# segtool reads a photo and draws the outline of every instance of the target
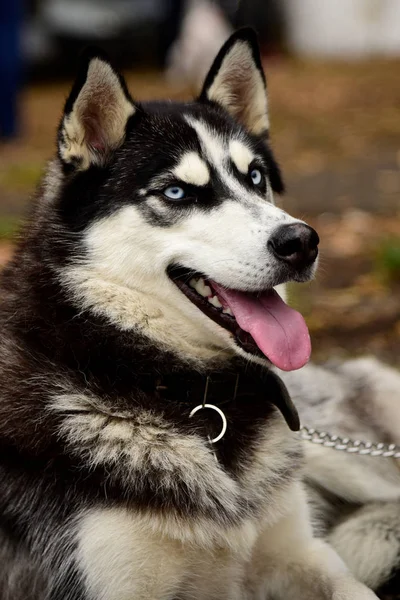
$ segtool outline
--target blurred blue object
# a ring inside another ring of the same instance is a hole
[[[19,37],[22,14],[22,0],[0,0],[0,137],[5,138],[9,138],[13,136],[17,133],[17,96],[20,78],[20,50]]]

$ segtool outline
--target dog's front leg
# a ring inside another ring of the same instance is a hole
[[[376,600],[375,594],[352,576],[343,562],[332,548],[322,540],[313,537],[305,494],[300,484],[296,483],[287,496],[292,509],[273,526],[265,529],[257,542],[253,556],[250,586],[254,600],[263,600],[270,598],[281,600]]]
[[[89,599],[91,600],[169,600],[179,595],[181,581],[185,570],[185,555],[179,543],[164,539],[152,530],[151,524],[134,513],[121,508],[99,508],[88,512],[81,521],[78,532],[78,556]]]

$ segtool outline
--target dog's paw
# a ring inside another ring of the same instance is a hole
[[[339,587],[335,589],[332,596],[332,600],[378,600],[378,598],[373,591],[368,588],[362,584],[355,581],[351,581],[343,584]]]

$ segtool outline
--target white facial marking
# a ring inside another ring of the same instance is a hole
[[[229,154],[228,141],[218,133],[201,121],[189,117],[185,117],[190,126],[193,127],[197,134],[202,147],[202,151],[206,156],[208,160],[218,172],[219,177],[223,182],[225,187],[229,192],[230,197],[237,199],[244,203],[250,201],[260,202],[260,198],[257,194],[253,194],[240,182],[238,178],[231,173],[229,169]]]
[[[196,152],[187,152],[182,156],[181,160],[173,171],[174,175],[183,182],[199,186],[204,186],[209,182],[210,178],[209,170],[206,164],[199,156]]]
[[[239,171],[244,174],[248,174],[249,164],[253,161],[255,157],[251,150],[244,144],[238,140],[232,140],[229,144],[229,151],[233,162]]]
[[[203,152],[205,152],[210,162],[215,166],[222,164],[226,154],[223,141],[218,134],[213,132],[207,125],[197,120],[190,117],[184,117],[190,126],[194,128],[203,147]]]
[[[165,201],[164,201],[160,198],[156,196],[148,196],[147,199],[147,204],[151,209],[155,211],[161,215],[168,215],[170,210],[170,209]]]

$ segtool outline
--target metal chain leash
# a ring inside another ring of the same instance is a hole
[[[315,444],[335,450],[363,456],[379,457],[386,458],[400,459],[400,445],[359,440],[355,440],[315,429],[307,426],[302,426],[299,432],[300,438]],[[212,445],[223,438],[227,429],[227,420],[223,411],[218,407],[212,404],[207,403],[207,399],[210,380],[207,376],[203,398],[203,402],[191,410],[189,417],[193,417],[198,411],[207,408],[218,412],[222,420],[222,428],[220,434],[213,439],[209,438],[210,445]],[[234,398],[236,398],[239,384],[239,376],[237,374],[234,393]]]
[[[300,431],[301,438],[315,444],[352,454],[364,455],[374,457],[393,458],[400,459],[400,445],[380,443],[358,440],[353,440],[348,438],[330,434],[326,432],[303,426]]]

